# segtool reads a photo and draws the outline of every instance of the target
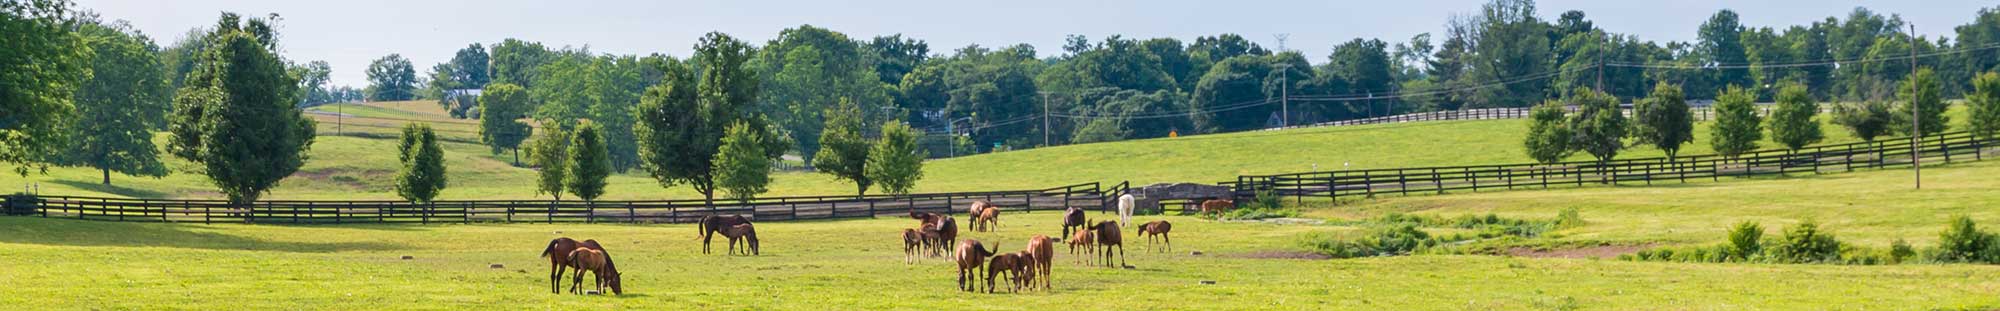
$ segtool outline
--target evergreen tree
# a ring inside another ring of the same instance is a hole
[[[595,123],[583,122],[573,134],[568,147],[568,167],[563,182],[564,188],[577,197],[587,201],[593,201],[604,193],[606,181],[612,170],[602,127]]]
[[[569,147],[570,135],[567,130],[558,124],[551,122],[545,122],[541,128],[542,133],[529,147],[531,165],[538,167],[537,188],[537,194],[550,194],[554,200],[560,200],[564,191],[564,181],[566,177],[569,164]]]
[[[209,46],[178,92],[170,128],[172,136],[168,150],[175,156],[197,163],[201,171],[235,204],[246,204],[254,201],[284,178],[293,174],[304,163],[315,136],[315,123],[296,108],[298,83],[287,70],[286,62],[277,55],[274,28],[267,19],[252,18],[244,22],[234,13],[224,13],[215,32],[204,40]]]
[[[443,161],[443,149],[439,146],[434,130],[426,123],[412,123],[404,127],[402,134],[402,144],[399,149],[400,169],[397,176],[396,191],[405,200],[415,203],[427,203],[435,199],[446,186],[447,182],[446,170]]]

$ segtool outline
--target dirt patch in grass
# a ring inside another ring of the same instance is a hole
[[[1599,258],[1614,258],[1620,255],[1633,253],[1654,247],[1648,243],[1647,245],[1610,245],[1552,249],[1541,249],[1526,247],[1515,247],[1507,250],[1506,254],[1511,256],[1537,258],[1572,258],[1576,259]]]
[[[1331,259],[1331,257],[1326,255],[1312,252],[1303,251],[1281,250],[1271,250],[1267,251],[1256,251],[1245,253],[1229,255],[1231,257],[1261,259],[1303,259],[1318,260]]]
[[[355,189],[372,189],[366,180],[384,180],[389,176],[393,176],[396,171],[383,169],[360,169],[338,167],[310,170],[300,170],[290,177],[320,182],[324,182]]]

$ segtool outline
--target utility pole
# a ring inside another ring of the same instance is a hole
[[[336,104],[337,109],[336,116],[336,136],[342,135],[344,130],[344,104]]]
[[[1281,128],[1289,127],[1289,98],[1288,94],[1289,86],[1288,82],[1290,63],[1285,63],[1280,66],[1281,74]],[[1282,35],[1280,41],[1282,45]]]
[[[1921,190],[1921,176],[1920,145],[1922,141],[1920,109],[1917,100],[1918,89],[1917,80],[1917,67],[1914,38],[1917,34],[1913,23],[1909,24],[1910,31],[1908,36],[1911,73],[1909,80],[1911,85],[1910,102],[1912,113],[1912,151],[1911,158],[1914,175],[1914,181],[1915,189]]]
[[[1039,92],[1043,96],[1044,108],[1043,110],[1044,114],[1044,143],[1043,147],[1048,147],[1052,146],[1050,142],[1050,111],[1049,92],[1043,91],[1045,92]]]
[[[1599,92],[1604,92],[1603,81],[1603,76],[1604,62],[1602,45],[1600,44],[1596,67],[1597,71],[1596,78],[1596,90]]]

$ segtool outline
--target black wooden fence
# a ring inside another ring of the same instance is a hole
[[[248,205],[236,205],[216,200],[174,200],[128,199],[70,196],[38,196],[18,195],[8,198],[5,209],[43,217],[118,221],[215,223],[222,222],[271,223],[459,223],[482,222],[575,222],[672,223],[691,222],[708,215],[740,215],[764,221],[876,217],[880,215],[905,215],[909,212],[963,212],[974,200],[985,200],[1007,211],[1062,210],[1071,207],[1101,210],[1110,205],[1099,184],[1094,182],[1046,189],[980,192],[934,193],[899,195],[771,197],[744,201],[716,201],[712,207],[701,200],[606,201],[496,200],[443,201],[421,204],[399,201],[301,201],[279,200],[261,201]]]
[[[1905,166],[1911,165],[1911,140],[1902,139],[1808,147],[1798,151],[1768,150],[1727,157],[1716,155],[1683,156],[1671,159],[1661,158],[1624,159],[1604,162],[1586,161],[1545,164],[1522,164],[1376,169],[1239,176],[1236,181],[1222,184],[1233,185],[1238,197],[1253,197],[1264,190],[1278,197],[1310,198],[1372,197],[1385,194],[1405,195],[1467,190],[1544,188],[1596,184],[1672,182],[1794,173],[1816,173]],[[1917,151],[1925,164],[1983,159],[2000,154],[1995,147],[2000,139],[1980,138],[1962,132],[1926,136]]]
[[[1448,110],[1432,112],[1414,113],[1377,117],[1326,122],[1297,127],[1344,126],[1389,123],[1432,121],[1469,120],[1508,119],[1524,118],[1528,117],[1530,109],[1526,108],[1485,108],[1477,109]]]

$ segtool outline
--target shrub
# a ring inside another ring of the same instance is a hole
[[[1961,215],[1954,218],[1946,230],[1941,233],[1939,239],[1940,243],[1938,251],[1933,254],[1932,260],[1942,262],[1994,262],[1993,257],[1989,251],[1993,245],[1994,236],[1978,230],[1973,220],[1966,216]]]
[[[1728,234],[1731,250],[1731,255],[1738,259],[1747,259],[1752,257],[1761,251],[1760,240],[1763,232],[1760,226],[1756,222],[1745,221],[1735,226]]]
[[[1372,228],[1369,232],[1354,240],[1316,239],[1309,242],[1308,246],[1323,254],[1336,258],[1406,255],[1420,250],[1438,245],[1441,242],[1410,223]]]
[[[1820,230],[1815,222],[1808,220],[1786,230],[1782,240],[1770,249],[1769,257],[1777,262],[1790,263],[1816,263],[1839,262],[1841,250],[1841,246],[1834,236]]]
[[[1580,227],[1585,224],[1584,220],[1581,218],[1579,209],[1572,207],[1571,208],[1567,208],[1558,213],[1554,225],[1556,229],[1564,229]]]
[[[1889,263],[1900,263],[1916,255],[1914,248],[1904,240],[1899,238],[1892,243],[1891,249],[1889,255]]]

